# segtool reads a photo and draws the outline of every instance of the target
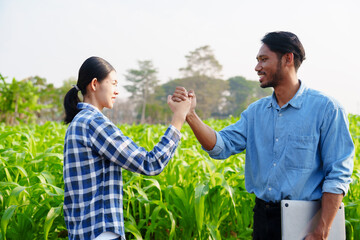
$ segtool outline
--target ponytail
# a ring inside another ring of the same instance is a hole
[[[65,117],[64,121],[66,125],[67,124],[70,123],[76,115],[80,111],[77,107],[77,105],[80,101],[79,97],[78,96],[78,92],[77,88],[73,87],[67,93],[64,99]]]

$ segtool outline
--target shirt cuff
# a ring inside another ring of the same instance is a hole
[[[202,147],[203,150],[209,154],[209,156],[217,156],[221,153],[224,148],[224,142],[220,134],[216,131],[215,130],[216,138],[216,143],[212,150],[207,150]]]
[[[165,131],[165,135],[168,135],[172,141],[175,141],[173,142],[177,143],[179,142],[181,138],[181,134],[179,130],[177,128],[170,124],[166,132]]]
[[[322,192],[323,193],[325,192],[337,194],[344,194],[344,197],[347,193],[349,188],[349,186],[347,183],[346,185],[333,180],[325,180],[323,185]]]

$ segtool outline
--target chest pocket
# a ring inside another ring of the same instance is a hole
[[[315,136],[295,136],[289,135],[286,147],[285,160],[285,166],[290,169],[310,169],[315,167],[316,163],[315,159],[316,157],[317,141]]]

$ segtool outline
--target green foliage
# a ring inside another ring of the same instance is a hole
[[[348,193],[344,198],[343,202],[345,203],[345,211],[346,225],[347,235],[346,239],[355,240],[360,240],[360,115],[350,115],[350,124],[349,128],[354,142],[355,148],[354,166],[354,170],[352,176],[353,181],[350,186]]]
[[[37,103],[39,97],[37,94],[37,87],[35,87],[31,81],[17,81],[15,78],[9,83],[6,82],[4,77],[0,73],[0,122],[4,122],[12,125],[18,122],[31,123],[35,122],[35,117],[34,113],[38,111],[45,107]]]
[[[3,239],[53,239],[57,238],[61,231],[65,230],[64,220],[62,216],[63,194],[64,196],[62,174],[63,142],[65,130],[65,126],[51,122],[49,122],[42,126],[32,125],[19,125],[14,127],[10,127],[3,124],[0,127],[0,170],[0,211]]]
[[[76,84],[76,79],[72,78],[67,79],[63,82],[63,86],[57,88],[52,84],[47,84],[46,79],[35,76],[27,79],[33,82],[34,86],[37,86],[38,90],[37,94],[39,98],[38,102],[44,106],[37,115],[41,123],[45,123],[47,121],[62,121],[64,118],[64,111],[63,104],[64,98],[67,92],[71,89],[73,84]]]
[[[229,95],[226,99],[226,104],[224,108],[225,115],[229,115],[238,116],[248,107],[248,105],[255,101],[264,97],[272,94],[272,89],[270,88],[263,89],[259,87],[259,83],[255,81],[251,81],[247,80],[244,77],[238,76],[237,77],[233,77],[228,80],[229,88]]]
[[[127,239],[251,239],[254,196],[245,190],[244,173],[244,154],[239,154],[222,161],[211,159],[201,148],[188,125],[184,125],[181,144],[163,173],[155,177],[144,176],[123,170],[124,190],[124,214]],[[55,239],[68,238],[62,213],[64,188],[62,173],[63,143],[66,126],[55,122],[48,122],[43,125],[26,125],[10,126],[0,123],[0,213],[1,239]],[[360,144],[360,116],[350,116],[350,128],[356,148],[355,166],[349,193],[344,199],[346,219],[347,239],[358,240],[360,235],[360,180],[359,150]],[[166,130],[166,125],[145,125],[121,125],[120,129],[140,145],[150,151]],[[237,118],[229,118],[222,120],[209,120],[205,122],[217,131],[239,120]]]
[[[0,74],[0,121],[10,125],[14,125],[20,123],[44,123],[47,121],[61,121],[64,117],[63,103],[64,97],[67,92],[71,87],[71,85],[76,83],[76,79],[70,79],[64,82],[63,87],[57,88],[52,84],[47,84],[46,79],[38,76],[27,78],[19,81],[14,78],[11,82],[7,82],[4,77]]]

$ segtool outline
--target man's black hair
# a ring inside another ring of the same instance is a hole
[[[276,31],[278,32],[271,32],[266,34],[261,41],[268,46],[270,50],[278,54],[279,60],[284,54],[289,53],[293,53],[294,57],[294,64],[296,72],[305,58],[305,51],[302,44],[296,35],[290,32],[280,31]]]

